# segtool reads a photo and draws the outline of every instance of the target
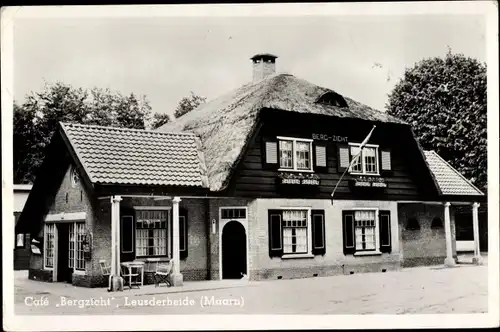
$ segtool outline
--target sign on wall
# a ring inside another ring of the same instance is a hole
[[[321,133],[313,133],[312,135],[312,139],[314,140],[327,141],[341,143],[348,143],[348,137],[344,136],[332,135]]]

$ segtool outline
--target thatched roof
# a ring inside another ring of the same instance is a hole
[[[288,74],[277,74],[255,83],[249,83],[227,94],[213,100],[182,116],[175,121],[164,125],[156,130],[167,132],[175,132],[182,131],[195,133],[201,138],[211,191],[222,191],[228,183],[231,170],[240,156],[256,125],[259,112],[264,108],[303,113],[319,114],[343,118],[354,118],[380,122],[405,123],[399,119],[348,98],[344,96],[348,107],[339,107],[317,103],[318,97],[331,90],[311,83]]]

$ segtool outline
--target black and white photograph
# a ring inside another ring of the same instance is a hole
[[[97,330],[156,330],[361,328],[495,327],[499,322],[498,234],[499,179],[498,82],[498,3],[492,1],[432,2],[297,3],[2,7],[2,190],[4,329],[8,331]]]

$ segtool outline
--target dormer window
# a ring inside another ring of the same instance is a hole
[[[278,137],[279,145],[279,160],[280,170],[289,171],[299,171],[312,172],[312,140],[308,139],[303,139],[284,137]]]
[[[326,105],[330,105],[338,107],[348,107],[347,103],[343,97],[339,94],[332,91],[330,91],[325,93],[318,98],[316,102],[321,103]]]

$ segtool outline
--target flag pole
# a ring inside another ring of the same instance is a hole
[[[376,127],[376,125],[375,124],[367,136],[363,141],[360,146],[359,152],[357,154],[350,162],[348,167],[345,170],[338,181],[333,190],[331,194],[331,200],[332,206],[334,201],[333,197],[336,190],[341,181],[347,172],[352,166],[353,163],[358,159],[361,154],[363,149],[369,140],[373,132]]]

